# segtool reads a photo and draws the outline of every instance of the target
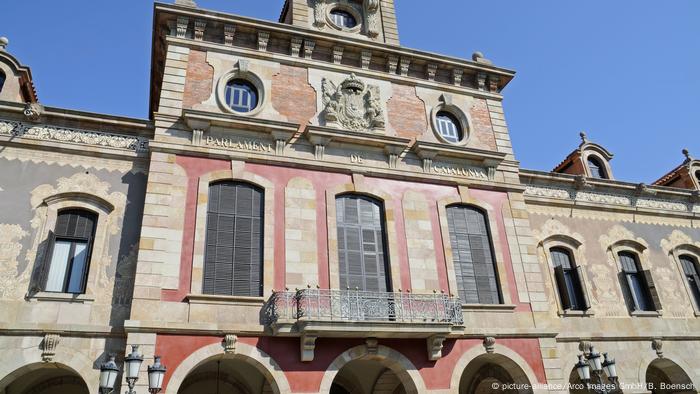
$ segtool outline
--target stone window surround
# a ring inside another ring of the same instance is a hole
[[[37,217],[40,221],[38,228],[37,245],[47,239],[50,231],[54,231],[59,211],[67,209],[81,209],[89,211],[97,215],[97,220],[90,261],[88,263],[88,276],[86,282],[85,292],[81,294],[58,293],[41,291],[29,296],[28,300],[47,301],[86,302],[94,302],[96,295],[96,288],[100,273],[106,269],[110,262],[106,260],[109,244],[108,224],[111,215],[115,214],[115,208],[113,204],[97,196],[84,193],[62,193],[45,198],[37,211]]]
[[[495,218],[498,213],[490,204],[471,197],[465,187],[460,187],[460,197],[449,197],[437,201],[438,216],[441,233],[450,294],[455,293],[458,287],[452,254],[452,248],[449,235],[449,227],[447,217],[447,206],[454,205],[466,205],[476,207],[485,213],[489,230],[496,268],[497,281],[503,304],[463,304],[463,309],[477,309],[510,310],[515,309],[515,304],[511,295],[511,291],[508,279],[503,252],[501,245],[501,238]]]
[[[581,157],[583,164],[584,170],[587,177],[593,177],[588,166],[588,161],[589,157],[593,157],[595,159],[604,167],[603,169],[608,180],[614,180],[614,179],[609,161],[604,158],[606,157],[599,152],[595,151],[591,148],[584,150]]]
[[[683,244],[675,247],[670,253],[670,257],[677,269],[684,287],[686,291],[695,315],[696,317],[700,317],[700,307],[696,305],[692,291],[687,281],[679,258],[684,255],[688,255],[695,259],[696,265],[696,269],[700,269],[700,247],[688,244]]]
[[[584,249],[582,240],[578,239],[571,235],[556,234],[548,237],[541,241],[538,247],[540,250],[540,255],[546,259],[549,274],[548,276],[552,285],[552,290],[557,307],[559,316],[594,316],[593,306],[591,302],[589,280],[585,269],[581,269],[582,278],[580,278],[584,294],[588,299],[591,304],[591,309],[585,311],[571,310],[564,310],[561,301],[554,272],[553,260],[551,256],[551,249],[556,248],[566,249],[571,255],[573,259],[572,263],[577,267],[587,267]]]
[[[337,229],[336,198],[341,195],[348,194],[364,195],[380,201],[383,205],[387,244],[386,246],[389,270],[392,286],[391,291],[396,291],[401,288],[401,274],[400,259],[398,253],[398,242],[395,217],[400,214],[399,207],[395,206],[392,196],[368,187],[361,181],[340,185],[326,191],[327,227],[329,272],[331,289],[340,289],[340,281],[338,247]]]
[[[264,190],[263,264],[263,297],[216,296],[217,299],[235,301],[259,301],[272,292],[274,280],[274,213],[275,201],[274,197],[275,191],[274,184],[269,180],[256,174],[242,170],[235,162],[232,170],[217,170],[200,176],[198,190],[192,266],[191,285],[191,292],[192,298],[205,297],[209,296],[202,293],[205,249],[206,245],[206,226],[210,184],[220,181],[238,181],[252,184]]]
[[[624,239],[626,240],[618,240],[607,248],[607,252],[611,255],[612,260],[615,264],[617,269],[616,272],[618,273],[622,272],[622,266],[619,257],[619,253],[624,252],[628,252],[636,255],[641,270],[651,270],[649,246],[637,241]],[[656,311],[629,311],[631,317],[661,317],[663,314],[663,310],[658,310]],[[620,291],[620,294],[624,294],[624,290],[619,280],[615,280]]]
[[[436,104],[433,107],[430,114],[430,123],[433,133],[440,142],[454,146],[465,146],[469,140],[471,130],[473,130],[473,125],[469,116],[460,108],[452,102],[451,95],[447,94],[440,95],[440,101]],[[458,126],[460,127],[463,135],[461,140],[459,142],[455,143],[448,141],[440,134],[437,122],[437,114],[440,112],[448,112],[459,122]]]
[[[349,3],[341,2],[330,4],[326,7],[325,13],[326,25],[335,30],[350,33],[358,33],[362,31],[364,24],[363,12],[359,11]],[[336,10],[343,11],[352,15],[357,25],[349,29],[335,24],[331,16],[331,12]]]
[[[216,99],[221,109],[226,113],[245,116],[256,116],[266,108],[271,102],[269,91],[271,90],[266,88],[266,84],[271,82],[264,82],[255,72],[250,70],[248,66],[256,66],[251,64],[246,60],[239,60],[233,69],[223,74],[218,80],[216,88]],[[252,84],[257,91],[258,101],[257,107],[248,112],[240,112],[233,109],[227,104],[226,97],[226,90],[228,82],[235,79],[239,79],[244,80]]]

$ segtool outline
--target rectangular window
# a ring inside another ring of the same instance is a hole
[[[577,310],[584,311],[590,309],[589,303],[584,291],[581,271],[581,267],[574,266],[573,260],[568,250],[561,248],[552,248],[550,252],[555,270],[555,275],[558,289],[563,309]]]
[[[700,278],[698,274],[697,265],[696,260],[692,257],[684,255],[680,257],[680,261],[694,302],[696,307],[696,310],[700,310]]]
[[[634,311],[656,311],[662,309],[653,279],[649,271],[643,271],[639,269],[639,264],[636,255],[628,252],[622,252],[618,254],[622,268],[623,280],[626,288],[630,303],[630,309]]]

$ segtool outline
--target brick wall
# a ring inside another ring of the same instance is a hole
[[[214,68],[206,62],[206,52],[196,50],[192,50],[189,55],[189,61],[187,69],[187,77],[184,90],[184,95],[183,104],[184,108],[191,108],[196,104],[198,104],[208,99],[212,92]]]
[[[427,127],[427,117],[424,103],[416,94],[415,87],[405,85],[393,84],[393,95],[387,104],[389,121],[396,131],[398,136],[410,138],[415,138],[423,134]]]
[[[308,82],[308,73],[307,69],[293,66],[281,65],[279,73],[272,78],[272,86],[271,99],[274,107],[279,113],[287,117],[288,121],[297,122],[304,124],[316,114],[316,92]]]

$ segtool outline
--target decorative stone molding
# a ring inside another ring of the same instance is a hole
[[[688,212],[689,208],[686,203],[675,202],[666,200],[656,199],[641,198],[636,201],[636,206],[640,208],[647,208],[663,210],[669,211]]]
[[[575,190],[592,189],[594,186],[588,182],[588,178],[582,175],[577,175],[575,178],[574,185]]]
[[[547,187],[533,186],[530,185],[526,187],[524,194],[529,196],[550,198],[565,199],[570,199],[571,197],[570,193],[567,190]]]
[[[74,129],[56,127],[45,125],[29,125],[21,122],[7,121],[0,121],[0,135],[23,138],[50,141],[64,142],[129,150],[137,152],[146,152],[148,149],[148,139],[139,137],[130,137],[114,134]]]
[[[177,19],[177,29],[176,34],[177,38],[186,38],[186,35],[189,22],[189,18],[183,16],[179,16]]]
[[[26,103],[25,108],[23,112],[24,116],[30,121],[35,122],[35,123],[41,121],[41,116],[44,110],[43,104],[35,103]]]
[[[500,76],[490,74],[488,78],[489,84],[489,91],[493,93],[497,93],[499,92],[499,88],[498,88],[500,81]]]
[[[464,72],[464,70],[462,69],[454,68],[452,74],[452,81],[455,86],[461,86]]]
[[[23,230],[21,226],[14,224],[0,224],[0,233],[2,236],[0,239],[0,299],[17,299],[21,297],[21,292],[19,283],[24,281],[18,278],[18,258],[22,249],[22,245],[21,240],[29,234]]]
[[[426,75],[428,80],[430,81],[434,81],[436,76],[438,67],[437,64],[431,63],[430,63],[426,65]]]
[[[361,68],[366,70],[369,69],[372,57],[372,52],[369,50],[362,50],[361,53]]]
[[[400,59],[400,75],[404,76],[408,76],[409,68],[410,68],[411,60],[410,58],[404,57],[402,56]]]
[[[483,344],[484,348],[487,353],[494,353],[495,349],[496,339],[493,337],[485,337],[482,344]]]
[[[598,193],[593,193],[580,191],[576,193],[575,200],[580,201],[603,204],[617,205],[621,205],[628,206],[632,205],[632,200],[629,198],[624,196],[608,194]]]
[[[396,74],[399,59],[397,56],[393,55],[389,55],[387,58],[387,71],[391,74]]]
[[[636,188],[637,195],[641,196],[646,194],[647,195],[655,195],[658,193],[657,192],[644,183],[639,183]]]
[[[270,33],[265,31],[259,31],[257,36],[257,40],[258,50],[263,52],[267,51],[267,49],[270,37]]]
[[[224,352],[227,354],[235,354],[236,352],[236,348],[238,340],[237,336],[233,334],[226,334],[223,341]]]
[[[325,11],[326,9],[326,0],[313,0],[314,20],[314,26],[318,28],[324,28],[326,25]]]
[[[367,354],[370,355],[376,356],[378,353],[378,339],[376,338],[368,338],[365,340],[366,350]]]
[[[427,339],[427,346],[428,356],[429,360],[434,361],[438,360],[438,359],[442,358],[442,352],[443,346],[446,336],[442,335],[433,335]]]
[[[695,241],[689,236],[683,232],[679,230],[675,230],[666,238],[661,240],[660,245],[662,249],[667,254],[672,254],[676,250],[684,246],[690,246],[695,248],[700,252],[700,241]]]
[[[486,86],[487,74],[482,72],[478,72],[476,76],[476,81],[477,89],[481,91],[485,91],[486,90]]]
[[[660,339],[653,339],[651,343],[652,348],[656,353],[659,358],[663,358],[663,341]]]
[[[303,39],[301,37],[295,36],[291,38],[290,45],[290,50],[291,56],[295,57],[299,57],[300,56],[301,48],[303,43]]]
[[[196,19],[194,23],[194,37],[195,41],[202,41],[204,37],[205,29],[207,24],[206,20]]]
[[[225,25],[224,26],[224,44],[227,46],[233,46],[236,29],[236,25],[227,24]]]
[[[333,63],[336,64],[341,64],[343,59],[344,47],[340,46],[334,46],[333,49]]]
[[[175,4],[184,6],[193,7],[197,7],[197,5],[195,1],[193,0],[176,0],[175,3]]]
[[[41,355],[43,362],[51,362],[56,354],[56,349],[60,342],[61,337],[57,334],[45,334],[44,338],[41,343],[41,347],[42,353]]]
[[[312,57],[315,47],[316,44],[314,40],[308,39],[304,39],[304,58],[309,60],[313,58]]]
[[[318,336],[308,333],[304,333],[301,337],[300,341],[301,351],[301,362],[310,362],[314,360],[315,342]]]
[[[592,347],[592,343],[589,341],[587,341],[583,340],[585,341],[580,341],[578,347],[579,351],[584,352],[582,353],[586,356],[588,356],[589,353],[590,355],[590,351]]]
[[[326,78],[322,80],[323,104],[325,109],[322,114],[328,127],[340,127],[355,131],[380,130],[385,128],[385,116],[380,101],[379,87],[367,84],[356,77],[354,73],[338,85]]]
[[[381,29],[379,19],[379,0],[365,0],[364,3],[365,16],[366,16],[367,33],[369,37],[374,38],[378,37],[379,33]]]

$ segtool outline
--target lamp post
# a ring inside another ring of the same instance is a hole
[[[143,361],[143,355],[138,352],[138,345],[132,345],[132,352],[126,356],[125,360],[126,368],[126,378],[129,389],[126,394],[137,394],[134,390],[135,383],[138,379],[139,370],[141,365]]]
[[[164,378],[166,371],[166,367],[161,364],[161,356],[155,356],[154,364],[148,367],[149,393],[153,394],[157,394],[162,390],[162,386]]]
[[[100,394],[109,394],[113,391],[117,376],[119,372],[119,369],[115,361],[115,357],[114,353],[109,355],[109,360],[100,366],[100,386],[99,388]]]
[[[617,379],[616,364],[614,359],[610,359],[607,353],[599,354],[592,345],[587,355],[583,354],[578,356],[578,361],[575,366],[580,379],[588,388],[591,391],[602,394],[617,392]],[[606,375],[612,385],[606,384],[605,379]]]

